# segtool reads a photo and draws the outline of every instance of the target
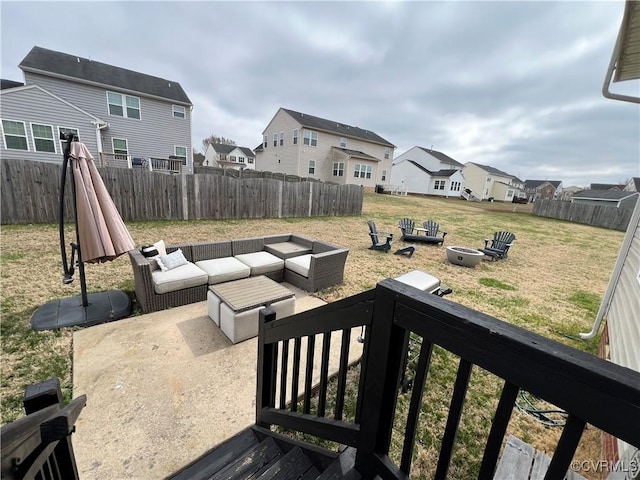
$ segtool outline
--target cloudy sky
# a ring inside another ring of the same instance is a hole
[[[623,182],[631,176],[640,176],[640,105],[605,99],[600,92],[624,10],[623,1],[593,2],[448,2],[216,2],[13,2],[1,1],[1,78],[24,80],[17,66],[34,45],[75,55],[180,82],[193,104],[193,147],[201,149],[201,140],[211,134],[222,135],[252,149],[260,143],[262,132],[280,106],[373,131],[397,146],[396,156],[415,145],[436,149],[463,163],[471,161],[497,167],[522,179],[562,180],[565,186]],[[639,95],[639,84],[614,86],[614,91]]]

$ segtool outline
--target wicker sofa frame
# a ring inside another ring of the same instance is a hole
[[[262,251],[265,245],[289,241],[310,248],[312,255],[308,278],[285,268],[265,275],[277,282],[285,281],[305,291],[312,292],[343,282],[345,266],[348,250],[334,245],[293,234],[280,234],[267,236],[217,241],[179,244],[165,247],[168,254],[180,248],[187,260],[193,262]],[[148,259],[143,256],[139,249],[129,251],[129,256],[133,270],[135,294],[143,312],[147,313],[207,300],[208,284],[160,294],[155,292],[152,277],[152,268]]]

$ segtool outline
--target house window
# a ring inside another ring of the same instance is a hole
[[[389,159],[390,157],[390,149],[389,147],[385,147],[384,154],[384,159]]]
[[[310,160],[309,162],[308,173],[311,174],[315,174],[315,166],[316,164],[315,160]]]
[[[347,139],[343,137],[341,137],[340,140],[340,147],[345,148],[347,147]]]
[[[185,165],[187,164],[187,148],[183,146],[174,146],[174,156],[179,159],[182,160],[182,164]]]
[[[514,191],[510,189],[508,190],[507,191],[507,198],[512,198],[514,194]]]
[[[277,146],[278,140],[278,135],[279,134],[275,133],[273,135],[273,145],[274,147]]]
[[[128,150],[128,141],[125,139],[112,138],[112,147],[115,158],[119,160],[126,160],[129,153]]]
[[[294,145],[298,144],[298,139],[299,131],[298,129],[294,129],[293,132],[293,143]]]
[[[238,162],[241,163],[245,163],[245,157],[239,156],[238,158]]]
[[[186,118],[186,109],[184,106],[174,105],[172,107],[172,111],[173,117],[180,118]]]
[[[304,130],[304,134],[303,141],[304,145],[317,146],[318,140],[318,134],[316,131],[308,130]]]
[[[368,165],[360,164],[355,164],[354,177],[357,178],[371,178],[372,170],[372,166]]]
[[[382,170],[382,172],[381,181],[385,181],[386,179],[386,170]]]
[[[459,182],[452,182],[451,185],[451,191],[460,191],[461,185],[461,183]]]
[[[21,150],[28,151],[28,146],[26,132],[25,123],[21,121],[2,120],[3,135],[5,144],[5,148],[10,149]]]
[[[140,111],[140,101],[138,97],[129,96],[107,91],[108,109],[110,115],[139,119],[141,118]]]
[[[60,135],[64,134],[65,135],[69,133],[73,133],[76,138],[77,136],[77,141],[80,141],[79,132],[79,130],[75,128],[71,128],[63,127],[58,126],[58,137],[56,138],[60,139]],[[59,140],[60,150],[62,153],[64,150],[64,146],[66,142],[62,140]]]
[[[34,148],[36,152],[43,152],[56,153],[55,142],[53,134],[53,127],[49,125],[46,125],[31,123],[31,129],[34,142]]]
[[[279,137],[280,146],[283,146],[284,144],[284,132],[280,132]]]
[[[334,162],[333,165],[333,176],[343,176],[344,174],[344,163],[342,162]]]
[[[254,159],[253,157],[249,157],[247,160],[248,165],[249,164],[253,164],[254,163]]]
[[[486,178],[488,179],[485,181],[490,182],[491,181],[491,177],[490,176]]]
[[[232,162],[236,162],[236,156],[230,156],[230,161]]]
[[[268,144],[268,137],[267,135],[263,135],[263,148],[267,148]]]
[[[444,190],[445,188],[446,181],[444,180],[435,180],[434,189],[437,190]]]

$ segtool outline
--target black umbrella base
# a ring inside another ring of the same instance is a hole
[[[125,292],[117,290],[87,294],[88,306],[82,307],[82,296],[64,298],[46,303],[37,309],[31,317],[31,326],[35,331],[54,330],[66,327],[77,326],[82,326],[86,327],[121,319],[130,316],[132,311],[132,303],[130,297]]]

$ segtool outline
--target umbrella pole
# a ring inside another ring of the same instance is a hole
[[[64,230],[64,207],[65,187],[70,156],[71,143],[74,139],[74,133],[68,133],[64,135],[65,145],[63,157],[63,164],[61,180],[59,210],[59,225],[61,249],[64,274],[64,283],[71,283],[74,268],[73,261],[73,250],[77,251],[78,266],[81,288],[82,307],[86,308],[89,304],[87,295],[86,280],[80,245],[80,240],[77,213],[76,186],[73,173],[71,174],[72,196],[75,229],[76,233],[76,244],[72,244],[72,252],[71,261],[72,265],[68,265],[66,254],[66,244]]]

